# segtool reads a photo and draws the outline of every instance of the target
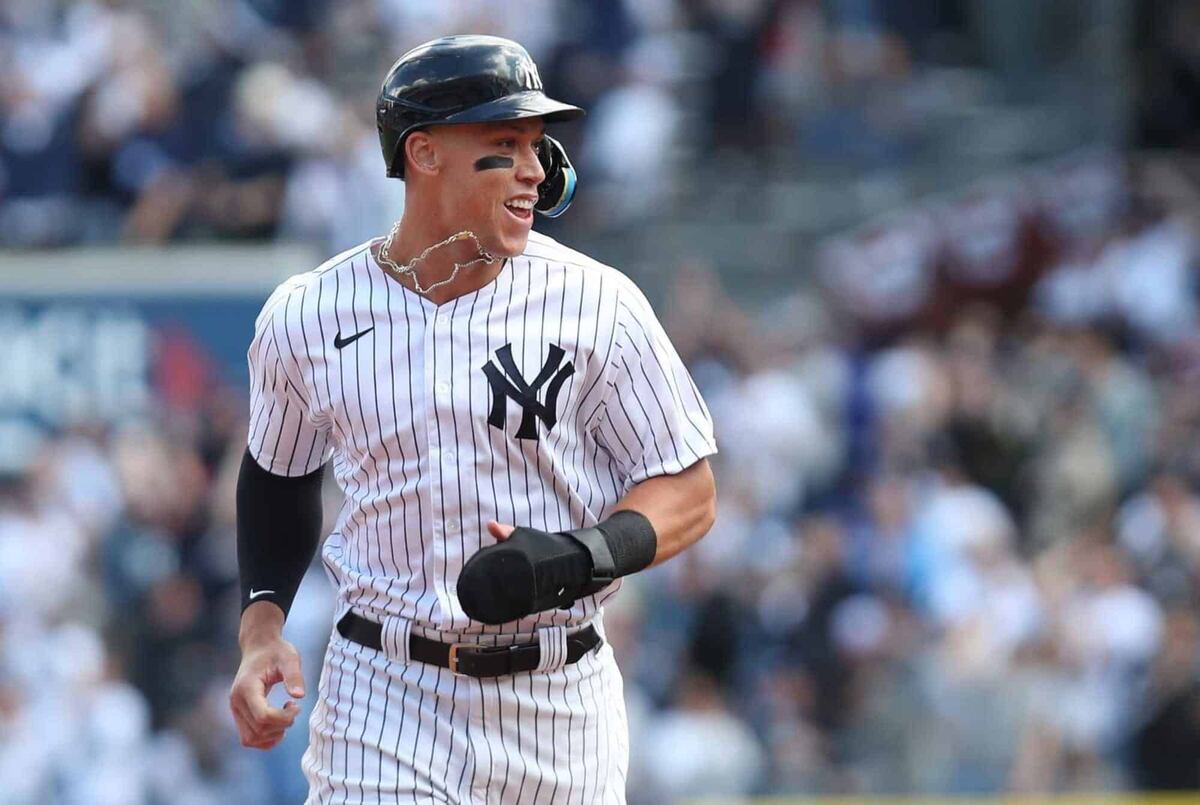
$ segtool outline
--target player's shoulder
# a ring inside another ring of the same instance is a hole
[[[553,270],[558,270],[566,274],[585,272],[597,278],[597,291],[602,297],[612,295],[630,304],[645,305],[645,296],[632,279],[619,269],[601,262],[542,233],[531,231],[523,256],[532,261],[543,262]]]
[[[328,259],[315,268],[288,277],[274,289],[264,304],[256,321],[256,329],[261,329],[264,323],[272,318],[291,301],[305,294],[333,272],[348,270],[365,255],[372,241],[367,241],[350,248]]]

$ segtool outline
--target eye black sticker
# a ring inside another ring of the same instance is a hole
[[[514,164],[514,160],[509,157],[497,155],[493,155],[480,158],[474,164],[475,171],[482,171],[494,169],[512,168]]]

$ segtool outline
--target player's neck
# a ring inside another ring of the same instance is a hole
[[[434,250],[414,268],[421,287],[427,288],[450,277],[454,270],[455,263],[466,263],[479,257],[480,253],[474,240],[467,239]],[[484,287],[495,279],[504,267],[505,260],[499,259],[491,263],[481,262],[461,269],[454,280],[431,290],[423,295],[434,304],[440,305]],[[450,237],[456,232],[437,232],[431,227],[421,227],[406,217],[401,224],[387,256],[398,265],[403,266],[417,257],[429,247]],[[394,271],[385,269],[389,276],[414,292],[419,293],[410,274],[397,275]],[[382,249],[382,243],[375,250]]]

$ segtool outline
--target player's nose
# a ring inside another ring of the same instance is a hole
[[[520,155],[517,160],[516,171],[516,176],[519,181],[536,186],[544,180],[546,175],[538,156],[536,147],[532,146],[520,150]]]

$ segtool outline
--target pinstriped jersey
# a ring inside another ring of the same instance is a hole
[[[308,475],[329,460],[346,499],[321,554],[343,602],[367,615],[409,618],[418,632],[529,633],[541,626],[574,626],[589,622],[620,582],[561,610],[539,613],[515,623],[491,626],[469,620],[458,602],[455,584],[465,560],[492,541],[485,528],[488,519],[555,532],[589,526],[603,519],[631,486],[645,479],[682,470],[717,450],[708,408],[641,291],[625,275],[535,232],[522,255],[508,260],[492,283],[439,306],[404,287],[377,266],[367,242],[282,283],[260,312],[248,356],[251,381],[250,453],[264,469],[282,476]]]

